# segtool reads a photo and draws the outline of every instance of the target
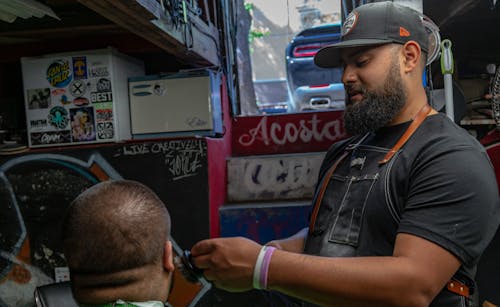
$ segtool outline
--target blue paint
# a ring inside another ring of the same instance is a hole
[[[237,204],[223,206],[219,209],[221,228],[221,237],[225,237],[242,236],[253,240],[261,244],[277,239],[288,237],[296,233],[300,230],[307,226],[311,209],[311,201],[303,201],[301,202],[283,202],[278,204],[262,203],[258,203],[249,205]]]

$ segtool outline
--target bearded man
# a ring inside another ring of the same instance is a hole
[[[345,128],[354,137],[333,145],[327,153],[321,168],[314,198],[309,227],[290,238],[270,242],[264,246],[243,238],[219,238],[198,242],[191,250],[195,265],[204,270],[204,275],[218,287],[231,291],[242,291],[254,288],[276,290],[312,304],[333,306],[474,306],[477,292],[474,277],[479,257],[496,232],[500,219],[500,203],[493,170],[484,148],[464,130],[429,106],[422,79],[428,45],[428,36],[419,13],[412,9],[389,2],[377,2],[360,6],[349,15],[343,25],[341,42],[321,49],[315,56],[315,63],[322,67],[344,66],[342,79],[346,90]]]

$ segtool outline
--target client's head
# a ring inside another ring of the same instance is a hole
[[[119,299],[126,301],[166,301],[174,268],[171,243],[169,239],[170,233],[170,217],[165,205],[152,190],[140,183],[128,180],[105,181],[95,185],[83,192],[73,201],[65,218],[62,232],[65,256],[70,270],[74,297],[80,303],[96,304],[113,302]]]

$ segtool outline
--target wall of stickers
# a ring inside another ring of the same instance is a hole
[[[119,53],[112,48],[99,50],[83,51],[75,53],[57,54],[21,59],[29,146],[33,147],[110,142],[130,139],[130,118],[128,92],[128,77],[144,75],[144,64],[138,60]]]

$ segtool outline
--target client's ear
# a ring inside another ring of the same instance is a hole
[[[167,240],[164,245],[164,250],[163,265],[164,269],[168,272],[173,272],[174,270],[173,256],[172,243],[168,240]]]

